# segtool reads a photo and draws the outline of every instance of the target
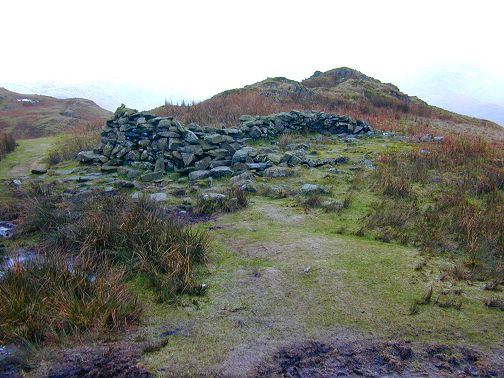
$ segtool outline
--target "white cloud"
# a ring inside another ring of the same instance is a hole
[[[315,69],[326,70],[340,66],[350,66],[381,80],[400,84],[403,79],[434,65],[455,66],[469,63],[488,73],[504,77],[501,18],[504,10],[502,1],[350,1],[235,1],[130,1],[101,1],[26,0],[3,2],[0,29],[2,40],[2,57],[0,61],[0,82],[54,80],[73,83],[102,80],[150,87],[167,95],[183,92],[196,99],[207,97],[220,91],[279,75],[299,80],[309,76]]]

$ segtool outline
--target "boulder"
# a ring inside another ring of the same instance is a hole
[[[117,172],[118,168],[114,166],[112,166],[102,165],[100,169],[101,172],[106,173],[113,173]]]
[[[299,192],[300,194],[305,195],[317,194],[326,193],[327,191],[318,185],[312,184],[305,184],[300,188]]]
[[[193,144],[198,143],[199,139],[192,131],[188,130],[187,130],[184,136],[184,140],[189,143]]]
[[[162,157],[158,157],[155,164],[154,168],[154,172],[164,172],[165,170],[165,165],[164,160]]]
[[[257,155],[257,151],[255,148],[251,147],[245,147],[236,151],[233,155],[232,159],[232,163],[245,162],[247,162],[248,157],[254,157]]]
[[[269,163],[248,163],[246,164],[248,169],[258,171],[263,171],[271,166],[271,164]]]
[[[167,198],[167,194],[162,192],[157,192],[159,193],[153,193],[149,195],[149,198],[151,201],[158,202],[166,201]]]
[[[253,126],[249,132],[249,136],[254,139],[257,139],[261,137],[262,133],[259,127],[255,126],[254,127]]]
[[[32,174],[39,175],[46,174],[47,172],[47,168],[44,166],[38,166],[33,168],[32,167],[31,172]]]
[[[81,162],[82,163],[91,163],[99,161],[101,155],[97,154],[92,151],[82,151],[77,154],[77,160]]]
[[[281,167],[269,167],[271,168],[267,168],[263,173],[263,176],[268,177],[287,177],[294,176],[295,172],[292,170],[287,168]]]
[[[282,158],[282,156],[278,154],[272,153],[268,153],[266,156],[268,160],[275,164],[279,164],[281,162]]]
[[[164,173],[164,172],[159,171],[157,172],[152,172],[146,173],[140,176],[140,181],[145,182],[151,182],[162,178]]]
[[[204,137],[204,140],[212,144],[219,144],[223,142],[232,142],[233,140],[233,138],[225,135],[219,134],[211,134]]]
[[[195,181],[208,178],[210,175],[210,171],[206,170],[195,170],[197,171],[190,172],[188,176],[190,181]]]
[[[226,197],[225,195],[220,193],[208,192],[209,193],[204,193],[200,196],[200,200],[203,202],[210,203],[220,203],[224,201],[225,201]]]
[[[227,167],[231,166],[231,160],[227,159],[222,159],[224,160],[215,160],[210,163],[210,167],[212,168],[225,166]]]
[[[234,184],[241,181],[247,180],[251,180],[254,178],[254,174],[250,172],[244,172],[239,175],[231,177],[230,181],[233,185]]]
[[[212,159],[208,156],[204,158],[195,162],[194,165],[197,170],[203,170],[207,169],[210,165]]]
[[[210,176],[213,178],[229,177],[233,175],[233,172],[231,168],[226,166],[221,166],[213,168],[210,171]]]
[[[189,166],[194,160],[195,159],[195,155],[191,153],[181,153],[182,160],[185,166]]]

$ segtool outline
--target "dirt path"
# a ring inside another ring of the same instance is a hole
[[[9,179],[17,177],[26,176],[30,174],[32,168],[42,163],[55,140],[56,139],[53,137],[24,140],[18,141],[18,146],[15,151],[7,155],[4,159],[0,161],[0,179]]]
[[[407,312],[414,297],[421,297],[428,281],[413,269],[420,259],[416,250],[358,238],[341,236],[321,228],[318,215],[306,215],[300,210],[258,200],[248,210],[217,219],[213,225],[217,242],[225,246],[211,261],[211,273],[206,279],[210,289],[207,296],[196,303],[187,303],[175,309],[161,310],[163,317],[152,320],[145,330],[158,338],[163,329],[178,330],[161,351],[143,356],[140,364],[158,376],[293,376],[331,376],[341,368],[341,372],[351,376],[361,369],[365,376],[374,376],[382,374],[403,375],[414,372],[417,365],[426,363],[436,376],[446,373],[483,372],[478,366],[487,363],[481,352],[470,362],[461,364],[461,369],[444,362],[461,349],[455,349],[444,357],[430,357],[427,352],[431,343],[421,344],[413,352],[416,357],[402,361],[397,351],[410,346],[399,340],[421,338],[428,340],[434,335],[440,335],[440,340],[470,345],[467,335],[474,334],[474,327],[480,326],[496,337],[492,327],[501,327],[498,313],[481,314],[481,301],[470,306],[478,306],[477,312],[467,311],[464,319],[454,310],[439,310],[432,305],[413,317]],[[384,340],[398,340],[398,349],[392,346],[389,352],[380,355]],[[327,352],[310,352],[310,343],[320,343],[328,346]],[[373,363],[375,358],[390,359],[390,363]],[[309,370],[317,361],[321,361],[319,370]],[[493,363],[490,368],[501,372],[501,366]],[[340,346],[349,352],[342,355]]]

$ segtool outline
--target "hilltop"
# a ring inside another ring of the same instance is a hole
[[[458,114],[430,105],[416,97],[405,94],[394,84],[384,83],[351,68],[343,67],[323,72],[317,71],[310,77],[300,82],[283,77],[268,78],[262,81],[241,88],[224,91],[200,103],[180,106],[167,104],[152,111],[160,115],[173,115],[187,122],[218,124],[229,126],[236,124],[241,114],[256,114],[263,115],[292,109],[321,111],[345,114],[369,121],[378,128],[409,133],[420,132],[426,128],[432,128],[444,132],[466,133],[475,134],[492,139],[502,140],[504,136],[504,129],[493,122]]]
[[[0,88],[0,131],[6,131],[11,133],[17,138],[29,138],[47,136],[52,135],[76,126],[95,126],[100,127],[106,119],[110,117],[112,113],[100,107],[91,100],[78,98],[66,99],[57,99],[49,96],[20,94],[8,90],[4,88]]]

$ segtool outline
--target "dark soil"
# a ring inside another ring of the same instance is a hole
[[[489,356],[468,348],[459,348],[437,345],[421,346],[399,342],[387,342],[357,341],[359,342],[339,343],[328,345],[316,342],[308,342],[282,349],[274,357],[272,361],[259,368],[256,375],[260,377],[341,377],[359,376],[368,377],[395,376],[407,377],[418,376],[441,377],[504,377],[504,363],[501,356],[493,359]]]
[[[141,355],[141,350],[123,346],[119,347],[115,347],[94,349],[88,348],[63,352],[58,358],[58,362],[54,364],[48,374],[49,377],[54,378],[87,377],[108,377],[131,378],[139,377],[144,378],[151,377],[150,373],[144,369],[136,365]]]

